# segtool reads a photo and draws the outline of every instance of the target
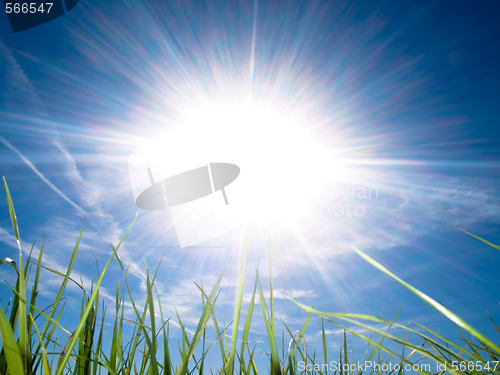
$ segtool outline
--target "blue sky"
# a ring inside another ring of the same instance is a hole
[[[24,252],[46,235],[44,259],[46,265],[63,271],[86,215],[82,246],[73,276],[81,275],[87,287],[95,276],[95,259],[102,265],[138,211],[139,217],[120,251],[124,261],[131,264],[131,278],[139,301],[145,295],[145,260],[154,266],[165,251],[157,286],[168,317],[175,317],[175,307],[189,328],[194,329],[200,312],[200,296],[193,281],[211,286],[226,265],[217,315],[230,322],[244,236],[248,241],[247,289],[250,294],[257,260],[264,285],[269,283],[270,225],[259,223],[246,231],[239,227],[202,245],[222,248],[177,249],[176,230],[166,212],[145,212],[135,206],[129,179],[128,157],[141,143],[182,127],[181,119],[202,106],[249,101],[295,117],[327,153],[326,181],[315,187],[312,208],[297,226],[276,225],[273,270],[277,317],[299,330],[307,315],[285,297],[289,296],[324,311],[367,313],[391,319],[404,304],[401,322],[416,321],[456,338],[456,331],[438,313],[358,257],[349,246],[358,246],[411,284],[438,300],[495,339],[486,311],[500,321],[500,288],[497,282],[500,253],[447,225],[451,223],[495,243],[500,243],[500,125],[500,25],[500,3],[463,1],[283,2],[268,1],[158,2],[82,0],[70,13],[46,24],[12,35],[6,15],[0,13],[0,171],[9,184],[18,217]],[[16,258],[16,247],[4,193],[0,203],[0,257]],[[287,130],[270,147],[261,128],[248,152],[273,158]],[[107,305],[113,307],[116,282],[124,277],[115,263],[106,278],[102,295]],[[265,352],[267,346],[262,314],[256,309],[252,335]],[[58,290],[58,277],[46,273],[40,289],[47,302]],[[335,215],[328,211],[347,202],[363,206],[363,215]],[[308,330],[308,345],[320,345],[320,320],[313,319]],[[349,197],[353,190],[373,188],[379,193],[371,198]],[[342,339],[331,326],[331,352],[336,354]],[[79,288],[69,287],[67,298],[79,309]],[[0,267],[0,277],[13,283],[13,269]],[[10,295],[7,286],[0,286],[3,307]],[[298,200],[289,198],[288,208],[295,209]],[[284,166],[282,153],[276,160],[277,165]],[[185,144],[185,154],[196,154]],[[199,125],[210,130],[210,121]],[[181,333],[173,329],[174,341]],[[267,366],[264,353],[260,365]]]

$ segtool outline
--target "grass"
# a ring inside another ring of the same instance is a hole
[[[209,292],[197,284],[201,296],[202,312],[194,333],[189,335],[178,313],[176,319],[183,337],[179,346],[180,362],[175,364],[171,361],[170,321],[165,319],[155,284],[159,266],[153,273],[145,263],[147,291],[144,304],[138,307],[128,283],[128,268],[120,260],[119,249],[133,223],[116,247],[111,246],[109,259],[91,289],[87,291],[70,277],[76,259],[83,230],[83,225],[77,239],[65,275],[42,265],[43,249],[42,245],[36,262],[29,256],[24,265],[15,210],[7,184],[4,178],[10,217],[19,250],[19,259],[17,263],[10,258],[0,259],[0,265],[10,265],[17,271],[16,287],[10,286],[14,299],[0,309],[0,329],[2,344],[0,355],[0,374],[83,374],[151,374],[177,375],[194,374],[268,374],[274,375],[317,374],[349,375],[355,373],[399,375],[412,371],[408,366],[418,366],[417,372],[424,374],[448,372],[454,374],[500,374],[500,353],[500,347],[470,324],[431,298],[405,282],[357,248],[353,248],[361,257],[429,304],[477,341],[476,345],[461,333],[463,340],[462,346],[417,323],[414,328],[397,323],[395,319],[389,320],[369,315],[323,312],[292,300],[299,307],[309,313],[301,330],[292,332],[284,321],[285,332],[279,337],[276,332],[272,277],[272,246],[270,269],[270,298],[266,301],[257,271],[252,296],[248,306],[240,340],[238,336],[243,306],[243,294],[246,276],[246,248],[243,254],[236,296],[231,335],[226,335],[228,326],[216,319],[214,310],[223,271]],[[117,262],[123,272],[125,280],[124,292],[117,283],[113,331],[105,332],[104,325],[106,310],[99,307],[99,290],[111,262]],[[256,296],[260,301],[269,344],[269,368],[256,368],[256,345],[248,341],[251,328]],[[83,297],[77,328],[71,331],[60,324],[66,311],[63,296],[69,282],[74,282],[82,288]],[[57,275],[63,280],[50,306],[42,308],[37,302],[39,280],[42,269]],[[343,345],[332,369],[328,356],[325,323],[334,325],[343,331]],[[305,336],[312,315],[320,316],[322,324],[321,340],[322,354],[308,352]],[[347,334],[360,338],[367,344],[364,355],[356,360],[348,345]],[[207,366],[208,352],[217,351],[216,346],[220,347],[220,368],[214,370]],[[26,292],[28,279],[33,266],[37,266],[31,292]],[[133,308],[135,316],[134,320],[124,318],[125,302]],[[217,336],[207,343],[207,325],[212,322]],[[420,365],[426,360],[441,364],[440,368],[435,371]],[[405,334],[403,338],[392,334],[393,327],[403,328]],[[124,324],[131,324],[134,328],[130,336],[125,337]],[[369,361],[373,366],[359,369],[354,364]],[[463,231],[496,249],[500,248],[474,235]],[[104,336],[112,338],[110,348],[104,345]],[[378,339],[363,335],[362,332],[372,332]],[[156,316],[160,316],[161,325],[157,326]],[[500,330],[491,318],[498,335]],[[278,347],[281,341],[281,354]]]

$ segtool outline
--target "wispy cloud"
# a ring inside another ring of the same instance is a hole
[[[0,140],[4,145],[17,154],[26,165],[43,181],[54,191],[66,201],[72,205],[76,209],[80,215],[85,216],[85,211],[68,197],[52,183],[33,165],[33,163],[18,150],[13,145],[0,135]]]
[[[309,298],[310,297],[318,297],[314,290],[309,289],[307,290],[291,289],[275,288],[273,291],[273,299],[281,299],[286,300],[289,298],[293,298],[295,299],[305,297]],[[270,298],[270,290],[263,290],[264,297],[268,302]],[[250,303],[251,299],[251,294],[244,294],[244,303]],[[260,304],[260,297],[257,291],[254,302],[257,304]]]
[[[106,181],[102,174],[83,175],[79,169],[75,158],[70,152],[62,140],[56,125],[47,112],[32,83],[12,52],[0,39],[0,61],[7,89],[0,93],[0,99],[4,99],[4,108],[8,110],[9,115],[19,120],[19,112],[24,113],[16,106],[29,104],[30,111],[26,118],[22,118],[24,123],[29,123],[43,119],[44,131],[40,135],[47,142],[47,146],[53,146],[50,151],[44,150],[44,155],[50,157],[60,173],[75,188],[68,192],[64,192],[53,183],[34,165],[29,156],[20,152],[15,145],[11,143],[4,137],[0,135],[0,142],[20,157],[21,159],[34,173],[38,177],[63,199],[76,209],[79,216],[85,216],[99,219],[90,222],[100,234],[95,237],[107,242],[118,242],[123,232],[113,216],[102,207],[103,195],[102,181]],[[62,220],[57,230],[64,232],[73,230],[73,226]],[[51,220],[58,221],[57,217]]]

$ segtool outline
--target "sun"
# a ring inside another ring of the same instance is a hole
[[[179,123],[178,130],[183,133],[186,143],[191,143],[191,157],[196,158],[210,157],[210,161],[234,163],[240,167],[240,176],[233,186],[228,186],[228,199],[233,201],[241,221],[264,222],[275,220],[295,222],[304,216],[308,200],[318,192],[325,175],[325,161],[328,157],[327,149],[316,137],[306,119],[289,115],[285,112],[271,106],[230,102],[208,104],[196,110],[188,111]]]
[[[142,146],[142,157],[146,159],[155,181],[211,163],[229,163],[237,165],[240,169],[239,177],[224,188],[226,197],[220,197],[220,204],[228,203],[235,219],[241,224],[252,224],[265,225],[277,222],[282,222],[294,225],[307,218],[309,213],[308,204],[318,193],[325,178],[328,167],[328,149],[315,133],[306,119],[296,114],[292,115],[271,105],[248,103],[223,102],[219,101],[188,109],[176,121],[175,126],[144,142]],[[144,189],[149,182],[149,178],[140,189]],[[214,191],[214,195],[222,193]]]

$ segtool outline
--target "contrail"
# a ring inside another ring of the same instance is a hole
[[[39,177],[53,190],[60,196],[74,207],[80,214],[84,215],[86,214],[84,210],[76,204],[55,186],[33,165],[29,159],[28,159],[16,149],[16,148],[0,135],[0,141],[7,147],[11,150],[15,152],[32,171]]]

